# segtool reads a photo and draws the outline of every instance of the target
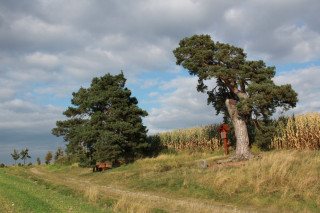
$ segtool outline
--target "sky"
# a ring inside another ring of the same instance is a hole
[[[140,107],[150,114],[142,120],[151,134],[176,129],[222,122],[222,115],[217,116],[213,107],[207,104],[207,96],[196,91],[197,77],[189,75],[187,71],[177,65],[172,51],[177,48],[180,40],[195,34],[209,34],[213,40],[231,44],[244,49],[249,60],[263,60],[270,66],[275,66],[277,73],[274,80],[277,85],[290,84],[298,94],[299,102],[296,107],[286,113],[320,112],[320,0],[148,0],[67,0],[31,0],[27,1],[13,0],[0,0],[0,163],[10,164],[15,163],[10,155],[14,149],[20,150],[28,148],[32,158],[28,161],[36,162],[38,156],[43,162],[45,154],[49,151],[55,152],[58,146],[64,146],[63,138],[51,135],[51,129],[55,127],[56,121],[66,119],[62,114],[71,103],[72,93],[82,87],[88,87],[93,77],[100,77],[107,73],[118,74],[122,70],[127,80],[127,86],[138,100]]]

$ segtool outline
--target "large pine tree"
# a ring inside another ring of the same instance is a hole
[[[80,88],[78,92],[72,93],[73,97],[71,101],[74,107],[69,107],[63,114],[69,118],[64,121],[57,121],[57,127],[52,130],[52,133],[57,136],[64,136],[64,140],[68,142],[67,147],[67,152],[72,153],[79,153],[82,165],[92,165],[96,161],[104,162],[105,161],[110,161],[114,163],[121,161],[129,162],[134,160],[140,156],[144,148],[148,146],[146,142],[146,128],[142,123],[142,117],[147,116],[147,112],[139,108],[137,99],[131,96],[131,91],[125,87],[126,80],[123,73],[116,75],[107,74],[99,78],[93,78],[90,88]]]
[[[247,127],[247,123],[253,118],[267,121],[275,111],[277,107],[283,107],[285,110],[295,106],[297,101],[297,94],[291,87],[291,85],[285,85],[279,86],[275,85],[272,79],[275,75],[275,67],[269,67],[262,61],[246,61],[246,55],[242,49],[231,45],[212,41],[210,35],[193,35],[195,36],[185,38],[180,41],[179,46],[173,52],[177,60],[177,65],[181,65],[188,70],[190,75],[194,75],[198,76],[198,83],[197,90],[200,92],[207,92],[208,96],[208,104],[212,103],[218,114],[223,113],[229,116],[233,124],[237,141],[236,144],[236,153],[233,159],[247,159],[252,157],[249,147],[249,140]],[[210,91],[204,81],[212,79],[216,79],[216,87]]]

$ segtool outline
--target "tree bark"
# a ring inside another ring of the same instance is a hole
[[[234,160],[242,160],[249,159],[253,157],[253,154],[250,152],[249,139],[247,127],[245,120],[239,116],[237,108],[235,101],[231,99],[227,99],[225,103],[226,105],[234,127],[236,138],[236,151],[235,155],[231,157]]]

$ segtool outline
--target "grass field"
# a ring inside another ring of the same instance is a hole
[[[1,204],[10,212],[40,212],[44,209],[48,212],[71,212],[89,212],[176,212],[320,212],[320,152],[315,150],[305,150],[303,151],[276,151],[264,153],[262,159],[219,165],[216,161],[225,158],[222,152],[184,152],[169,154],[163,154],[155,158],[148,158],[139,160],[132,164],[124,165],[118,168],[97,173],[93,173],[88,169],[79,168],[75,165],[69,166],[49,165],[51,166],[13,167],[0,170],[0,196]],[[198,163],[200,159],[205,159],[210,166],[206,169],[198,169]]]
[[[60,191],[52,190],[48,187],[37,184],[27,179],[21,178],[7,173],[6,170],[11,169],[9,168],[5,169],[0,169],[0,200],[1,212],[108,212],[108,209],[104,208],[100,206],[95,206],[86,201],[79,199],[79,197],[70,196],[70,193],[63,193]]]

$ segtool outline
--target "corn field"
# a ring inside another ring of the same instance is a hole
[[[320,150],[320,116],[319,112],[311,113],[297,115],[292,117],[282,117],[274,121],[273,124],[276,128],[273,139],[268,146],[272,149],[307,149]],[[215,151],[224,147],[218,131],[220,124],[214,124],[202,127],[196,127],[185,129],[178,129],[153,135],[148,137],[149,143],[159,144],[156,146],[165,147],[178,151],[189,150]],[[233,132],[230,130],[228,143],[230,143],[231,138],[234,137]]]
[[[185,129],[179,129],[168,132],[160,133],[156,135],[150,137],[159,137],[162,146],[168,147],[169,149],[173,149],[177,151],[190,150],[195,150],[200,149],[204,151],[212,151],[217,150],[221,148],[221,140],[219,136],[218,130],[221,125],[215,124],[217,125],[210,125],[202,127],[196,127]]]
[[[278,119],[275,123],[276,127],[277,125],[276,132],[274,138],[271,143],[271,148],[282,149],[307,149],[320,150],[320,114],[317,112],[313,113],[311,112],[306,114],[297,115],[293,117],[289,117],[286,119]]]

